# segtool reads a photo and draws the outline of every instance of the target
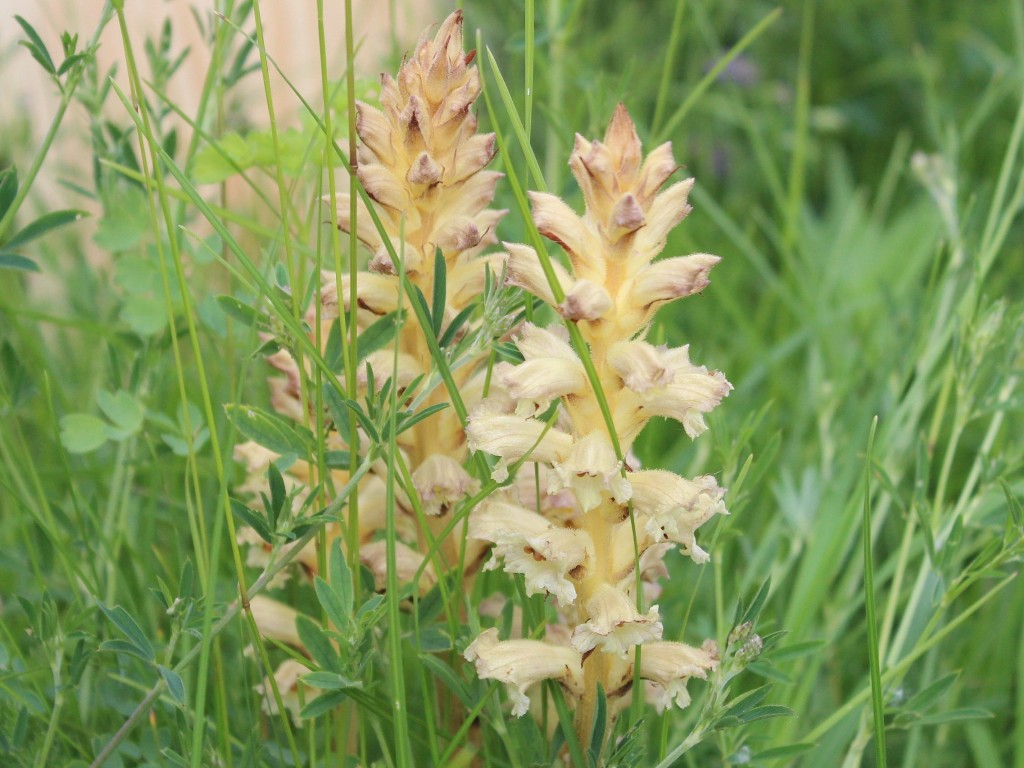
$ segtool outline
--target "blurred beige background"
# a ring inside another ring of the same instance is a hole
[[[93,36],[101,15],[103,0],[0,0],[0,153],[0,163],[15,162],[22,174],[28,168],[57,108],[60,97],[56,87],[19,41],[24,36],[13,16],[20,15],[35,27],[58,64],[62,58],[60,36],[64,30],[79,34],[80,48]],[[145,78],[148,74],[142,47],[147,36],[157,37],[165,18],[173,23],[173,52],[192,49],[168,90],[171,98],[189,113],[194,112],[210,56],[195,19],[198,14],[208,26],[214,5],[213,0],[126,0],[125,10],[135,51]],[[357,76],[373,77],[386,67],[396,40],[399,53],[409,51],[425,28],[440,21],[447,12],[439,3],[410,0],[353,0]],[[316,0],[262,0],[261,7],[267,50],[302,93],[317,109],[321,105]],[[88,187],[90,154],[86,122],[81,105],[74,104],[69,110],[53,151],[49,154],[33,195],[18,218],[23,223],[42,210],[89,207],[84,200],[60,185],[59,179],[74,179]],[[344,4],[339,0],[324,0],[329,76],[336,80],[344,75]],[[249,74],[241,86],[248,124],[264,128],[268,123],[260,73]],[[300,103],[279,77],[272,73],[275,106],[281,128],[297,124]],[[98,57],[103,73],[115,62],[123,62],[122,42],[115,17],[101,36]],[[107,99],[107,112],[121,126],[129,123],[114,93]],[[117,82],[128,91],[123,63],[118,67]],[[242,28],[252,31],[251,20]],[[179,137],[179,147],[189,137]],[[254,50],[249,61],[257,61]]]

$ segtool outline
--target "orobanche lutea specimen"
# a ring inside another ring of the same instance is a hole
[[[461,335],[478,339],[464,349],[454,376],[462,402],[471,410],[465,426],[450,407],[399,436],[398,447],[413,482],[398,489],[397,564],[399,584],[419,573],[421,592],[444,570],[462,565],[467,576],[491,548],[485,567],[523,576],[526,593],[549,595],[559,618],[546,626],[546,637],[500,638],[497,628],[484,629],[464,650],[480,677],[505,682],[516,717],[538,707],[535,684],[548,679],[562,684],[580,736],[589,739],[600,694],[606,697],[610,722],[627,703],[638,678],[657,707],[686,706],[688,678],[704,678],[719,662],[714,642],[698,647],[665,640],[657,605],[644,606],[667,573],[663,557],[674,547],[701,563],[709,557],[696,543],[695,530],[714,515],[724,513],[723,490],[710,475],[689,480],[666,470],[641,469],[630,447],[652,416],[675,418],[692,439],[707,429],[703,417],[732,389],[722,374],[691,363],[687,347],[655,346],[644,339],[658,307],[702,290],[718,257],[702,254],[654,260],[665,247],[668,234],[687,214],[692,178],[661,189],[678,167],[667,142],[643,158],[635,127],[623,105],[617,108],[603,142],[578,137],[569,162],[587,205],[582,218],[553,194],[530,193],[536,228],[566,251],[568,269],[521,244],[505,243],[506,254],[483,254],[504,211],[488,209],[501,174],[483,170],[495,153],[494,134],[479,134],[472,107],[481,90],[480,76],[462,45],[462,15],[456,11],[405,60],[396,78],[382,78],[381,109],[359,103],[356,128],[362,141],[357,172],[381,219],[382,234],[360,202],[354,227],[371,254],[368,271],[359,272],[355,285],[326,273],[319,299],[323,338],[340,312],[350,313],[353,294],[359,331],[407,304],[399,275],[431,297],[440,257],[444,260],[446,303],[439,334],[485,290],[487,269],[550,306],[562,322],[522,324],[511,333],[523,361],[493,363],[489,342],[509,329],[493,319],[467,325]],[[382,386],[397,366],[397,389],[431,374],[434,363],[425,330],[408,313],[393,345],[368,355],[358,371],[360,393]],[[386,578],[383,533],[385,484],[399,482],[392,470],[380,461],[359,487],[359,554],[382,588]],[[491,477],[503,485],[468,513],[468,538],[457,528],[425,565],[427,545],[486,480],[467,469],[468,449],[495,456]],[[284,352],[273,361],[287,376],[273,381],[275,408],[302,422],[309,414],[300,397],[301,371]],[[239,452],[249,462],[251,491],[273,455],[250,446]],[[263,627],[291,610],[267,600],[260,604]],[[311,470],[297,461],[288,481],[309,488]],[[339,226],[350,230],[349,200],[341,198]],[[438,386],[423,405],[448,402],[446,389]],[[313,551],[299,558],[315,570]]]
[[[576,328],[593,366],[590,374],[562,326],[523,325],[514,338],[524,362],[498,364],[489,396],[472,413],[467,430],[471,447],[499,457],[493,477],[501,480],[510,465],[527,456],[539,466],[543,498],[531,507],[502,491],[491,496],[470,515],[470,536],[494,544],[490,568],[502,563],[506,571],[524,575],[527,593],[553,595],[565,624],[550,627],[546,640],[499,639],[497,629],[485,629],[464,652],[482,677],[506,682],[515,715],[523,715],[530,708],[529,686],[543,679],[559,680],[576,712],[576,731],[588,739],[600,685],[613,715],[628,702],[635,676],[647,681],[649,695],[661,706],[688,704],[685,682],[716,667],[717,651],[711,640],[699,648],[665,640],[657,606],[644,610],[636,587],[667,575],[662,558],[673,545],[700,563],[709,557],[695,542],[695,529],[715,514],[724,512],[723,491],[710,475],[689,480],[664,470],[641,470],[629,447],[652,416],[676,418],[692,439],[707,429],[703,418],[732,388],[722,374],[690,363],[687,347],[656,346],[643,339],[658,306],[703,290],[717,257],[701,254],[652,261],[664,248],[669,231],[687,214],[692,178],[658,191],[678,167],[666,142],[644,160],[635,127],[624,106],[618,106],[603,142],[578,137],[569,163],[587,204],[582,218],[553,194],[531,193],[533,219],[539,231],[565,249],[570,269],[547,263],[529,246],[507,243],[506,279],[544,301]],[[639,669],[634,669],[637,645],[642,645]]]

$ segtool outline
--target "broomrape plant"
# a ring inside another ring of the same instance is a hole
[[[396,79],[383,74],[379,108],[357,102],[358,178],[375,210],[340,196],[337,221],[371,251],[368,266],[355,280],[326,271],[306,321],[328,345],[348,317],[371,349],[358,360],[355,388],[365,403],[343,401],[359,418],[358,441],[343,437],[341,407],[329,411],[335,422],[327,446],[359,454],[379,440],[373,417],[390,395],[400,407],[430,415],[392,436],[398,451],[390,461],[378,456],[357,487],[358,519],[341,523],[358,527],[358,557],[381,592],[392,582],[421,595],[445,575],[458,574],[468,592],[480,563],[522,576],[526,594],[551,596],[559,618],[546,626],[546,638],[500,639],[497,627],[486,628],[462,647],[481,679],[505,682],[515,717],[531,711],[533,686],[546,679],[560,683],[574,712],[574,729],[581,743],[589,743],[598,715],[612,724],[639,679],[658,710],[688,705],[687,681],[716,669],[720,653],[711,639],[699,647],[664,640],[658,605],[644,606],[667,573],[663,558],[675,547],[698,563],[710,558],[696,541],[696,529],[724,509],[724,491],[711,475],[688,480],[669,471],[643,468],[630,448],[651,417],[675,419],[691,439],[706,431],[705,417],[732,389],[723,374],[692,363],[686,346],[653,345],[645,337],[659,306],[701,292],[718,257],[702,254],[659,259],[669,233],[688,214],[692,178],[664,186],[679,167],[667,142],[644,158],[635,127],[624,105],[617,108],[602,142],[577,137],[569,163],[587,205],[582,218],[553,194],[530,193],[536,230],[563,248],[569,267],[548,260],[526,244],[505,243],[506,252],[482,255],[505,211],[489,209],[501,174],[484,170],[497,151],[494,134],[479,134],[472,107],[481,91],[480,75],[462,46],[462,15],[456,11],[403,62]],[[285,377],[270,379],[274,409],[300,423],[312,421],[299,357],[283,349],[269,359]],[[265,635],[301,648],[294,609],[266,597],[252,603],[254,619]],[[323,486],[313,467],[297,460],[279,480],[298,510]],[[250,474],[241,491],[256,495],[277,454],[249,442],[236,450]],[[522,322],[518,288],[552,308],[562,322]],[[291,659],[274,677],[297,712],[301,668]],[[510,334],[522,362],[494,361],[494,342]],[[297,558],[309,571],[318,572],[317,548],[311,543]],[[394,581],[389,583],[387,530],[393,533]],[[326,525],[327,542],[342,537],[339,523]],[[267,548],[253,548],[249,561],[265,563]],[[395,496],[393,528],[387,529],[389,492]],[[350,476],[335,468],[331,479],[341,484]]]
[[[537,296],[578,329],[585,349],[574,349],[562,327],[524,324],[514,338],[524,362],[499,364],[494,371],[495,386],[472,414],[467,430],[471,447],[499,457],[492,477],[503,480],[509,462],[527,458],[538,465],[545,500],[535,509],[500,491],[478,506],[470,518],[470,537],[494,544],[488,565],[524,576],[527,594],[553,594],[566,626],[546,640],[499,640],[496,628],[486,629],[465,651],[480,676],[507,682],[516,716],[529,710],[528,687],[544,678],[560,681],[575,707],[578,737],[589,740],[599,689],[603,690],[612,716],[624,707],[636,676],[649,682],[649,694],[660,707],[687,705],[686,681],[715,669],[719,657],[713,640],[698,648],[665,640],[657,606],[644,610],[642,587],[668,575],[662,560],[673,545],[700,563],[709,557],[696,543],[695,530],[714,515],[725,513],[722,490],[710,475],[688,480],[664,470],[642,470],[629,448],[651,417],[663,416],[678,420],[692,439],[707,429],[703,418],[732,388],[723,375],[690,362],[687,347],[655,346],[643,339],[658,306],[703,290],[717,257],[701,254],[653,261],[665,246],[667,233],[687,215],[692,178],[659,190],[678,167],[666,142],[643,159],[639,138],[625,107],[618,106],[603,142],[578,137],[569,163],[587,204],[582,218],[552,194],[530,193],[537,230],[564,248],[570,269],[554,264],[547,271],[535,249],[506,242],[508,281]],[[589,376],[579,352],[589,355],[593,373]]]

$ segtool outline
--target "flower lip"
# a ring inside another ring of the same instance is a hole
[[[597,648],[625,659],[632,648],[640,644],[661,639],[663,630],[657,606],[653,606],[646,614],[641,614],[636,610],[635,602],[620,590],[609,584],[602,584],[586,605],[589,621],[577,626],[572,635],[571,643],[581,654]]]
[[[490,628],[482,632],[466,649],[463,657],[475,664],[479,678],[497,680],[506,684],[510,699],[513,703],[512,715],[520,717],[529,710],[530,702],[526,692],[531,685],[546,679],[556,680],[564,686],[569,694],[575,697],[582,694],[583,688],[582,655],[573,648],[537,640],[499,640],[497,628]]]

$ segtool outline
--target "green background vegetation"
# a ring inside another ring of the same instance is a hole
[[[725,640],[736,602],[772,578],[759,632],[786,631],[778,646],[734,684],[740,691],[773,681],[767,702],[790,708],[793,715],[716,732],[677,764],[876,765],[868,648],[880,648],[885,757],[892,766],[1024,766],[1024,586],[1019,580],[1024,419],[1021,413],[1023,228],[1024,12],[1020,3],[792,2],[602,2],[538,2],[534,36],[525,35],[523,2],[465,2],[468,47],[477,28],[500,66],[550,190],[581,204],[566,165],[574,132],[599,137],[617,102],[626,102],[648,150],[670,138],[677,159],[697,180],[693,212],[671,237],[666,255],[705,251],[723,256],[708,290],[661,313],[653,339],[690,344],[693,360],[724,371],[736,387],[695,444],[672,422],[653,424],[637,444],[642,461],[689,475],[712,472],[729,488],[731,516],[700,532],[713,561],[701,567],[675,557],[660,602],[668,638]],[[86,55],[58,76],[70,110],[88,115],[94,160],[88,178],[64,179],[68,210],[89,197],[103,209],[95,237],[86,242],[75,223],[27,239],[28,205],[0,229],[0,359],[0,759],[6,765],[89,764],[161,678],[161,698],[117,747],[107,765],[243,765],[288,765],[296,754],[332,765],[326,736],[341,727],[326,714],[299,731],[259,710],[259,662],[242,654],[249,628],[237,619],[212,642],[209,626],[238,592],[216,464],[236,482],[225,402],[267,403],[257,337],[213,299],[220,293],[251,300],[236,257],[169,175],[167,195],[149,195],[135,124]],[[204,88],[204,137],[198,141],[162,95],[177,75],[175,37],[135,44],[156,136],[188,178],[203,183],[245,175],[254,190],[243,207],[220,207],[223,189],[201,188],[259,274],[285,262],[297,295],[317,253],[330,253],[330,234],[321,224],[322,137],[308,116],[285,125],[275,150],[262,112],[248,124],[233,117],[235,86],[260,78],[258,50],[233,31],[200,15],[222,69]],[[652,766],[690,731],[706,687],[694,680],[692,708],[646,719],[641,741]],[[479,103],[483,127],[500,130],[510,146],[496,162],[527,178],[527,164],[483,53],[479,54],[497,123]],[[517,721],[490,757],[502,764],[530,765],[538,757],[529,725]],[[36,154],[18,127],[0,127],[0,163],[16,162],[23,189]],[[379,760],[391,726],[364,706],[363,754]],[[863,536],[869,519],[877,635],[867,619]],[[511,209],[499,235],[520,242],[526,229],[506,184],[497,205]],[[332,114],[342,140],[347,129],[342,72],[331,72]],[[315,599],[292,581],[283,594],[312,616],[321,616]],[[251,34],[252,12],[236,3],[228,15]],[[21,259],[30,259],[49,280],[42,294]],[[358,72],[360,99],[373,95],[374,72]],[[406,642],[406,673],[427,677]],[[438,756],[414,727],[414,754]],[[385,641],[367,640],[370,656],[388,654]],[[98,268],[85,257],[97,249],[111,256]],[[474,684],[469,668],[455,661],[456,674]],[[16,202],[9,182],[0,209]],[[165,227],[160,200],[179,229]]]

